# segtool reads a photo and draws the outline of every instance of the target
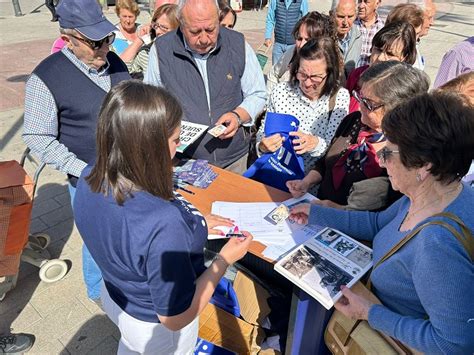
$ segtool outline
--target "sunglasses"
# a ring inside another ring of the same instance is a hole
[[[296,76],[298,80],[303,82],[309,79],[313,83],[318,83],[323,81],[327,76],[328,75],[323,75],[325,76],[315,74],[313,75],[308,75],[304,73],[298,71],[296,74]]]
[[[359,93],[357,91],[353,90],[352,93],[353,97],[360,103],[363,104],[366,109],[371,112],[375,111],[380,108],[384,106],[384,104],[374,104],[370,102],[367,98],[361,97]]]
[[[106,37],[102,39],[97,41],[72,35],[68,35],[74,38],[85,44],[91,48],[91,49],[96,50],[100,49],[103,45],[105,42],[107,45],[111,45],[114,42],[115,38],[115,33],[112,33]]]
[[[387,148],[384,147],[376,153],[377,156],[379,160],[382,164],[386,164],[385,163],[390,156],[394,154],[398,154],[401,153],[397,150],[391,150]]]

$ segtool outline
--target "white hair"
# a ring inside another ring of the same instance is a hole
[[[332,1],[331,11],[334,13],[336,10],[340,2],[340,0],[339,1],[335,0]],[[356,8],[357,11],[358,0],[353,0],[354,4]]]

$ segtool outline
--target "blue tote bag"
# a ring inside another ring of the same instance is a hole
[[[297,131],[299,126],[299,120],[292,115],[268,112],[266,116],[264,132],[266,137],[278,133],[285,138],[281,148],[273,153],[268,153],[263,155],[256,160],[243,175],[244,176],[284,191],[288,191],[286,184],[287,180],[302,179],[305,175],[303,158],[295,153],[293,146],[293,137],[289,136],[289,132]]]

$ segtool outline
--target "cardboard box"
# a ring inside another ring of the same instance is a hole
[[[6,162],[0,162],[0,276],[6,276],[15,275],[18,271],[19,264],[22,251],[28,240],[34,188],[34,183],[17,161],[8,161]]]
[[[200,315],[199,326],[199,337],[219,346],[239,354],[256,354],[260,349],[259,345],[263,339],[263,330],[260,328],[234,316],[219,308],[209,303]]]
[[[238,318],[227,312],[209,303],[200,316],[199,337],[238,354],[257,354],[260,350],[260,345],[264,338],[264,332],[260,325],[262,320],[266,318],[270,311],[266,300],[270,295],[266,290],[242,272],[238,271],[234,281],[233,286],[238,298],[242,319]]]
[[[258,326],[263,324],[263,320],[270,314],[270,308],[268,305],[267,300],[270,296],[269,292],[244,273],[238,270],[233,286],[239,301],[240,309],[242,318],[249,323]]]

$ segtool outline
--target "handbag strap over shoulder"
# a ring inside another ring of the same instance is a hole
[[[333,94],[332,93],[329,99],[328,116],[328,121],[330,121],[330,119],[334,110],[336,102],[337,92]]]
[[[421,230],[429,225],[439,225],[444,227],[450,231],[463,246],[466,250],[471,258],[471,262],[474,261],[474,239],[470,230],[458,216],[448,212],[443,212],[434,215],[431,217],[445,217],[455,222],[460,227],[462,234],[451,225],[446,222],[439,220],[435,220],[424,223],[413,230],[402,239],[378,261],[372,268],[372,272],[385,261],[393,255],[405,245],[409,241],[421,231]],[[367,288],[371,291],[371,278],[369,277],[367,284]]]

